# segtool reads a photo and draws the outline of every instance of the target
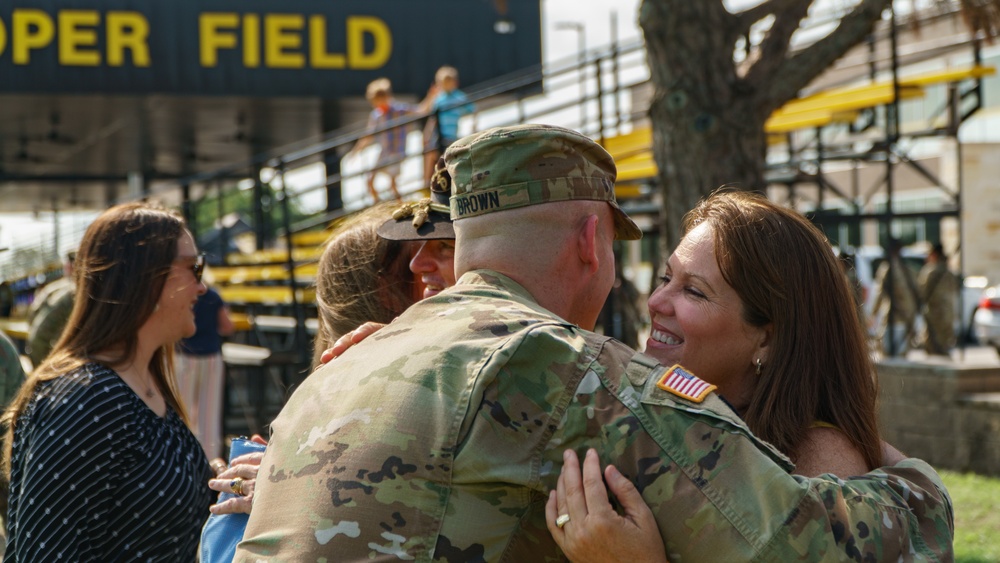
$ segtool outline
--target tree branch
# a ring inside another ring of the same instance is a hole
[[[758,108],[767,115],[797,95],[799,91],[827,69],[850,49],[861,42],[880,18],[884,9],[891,4],[891,0],[862,0],[851,13],[844,17],[838,27],[827,36],[788,59],[769,60],[766,52],[748,73],[745,80],[758,97]]]
[[[960,0],[961,11],[963,18],[970,29],[973,33],[981,31],[988,37],[996,37],[1000,32],[1000,3],[996,0]],[[944,4],[944,0],[938,0],[938,2]]]
[[[746,35],[754,24],[770,15],[779,13],[784,10],[788,6],[803,1],[801,0],[766,0],[755,6],[734,14],[739,22],[738,27],[739,35]]]
[[[813,0],[797,0],[793,2],[784,2],[783,10],[775,13],[775,20],[759,47],[759,55],[746,74],[746,81],[748,85],[767,84],[775,78],[775,74],[785,60],[788,52],[791,37],[799,27],[801,21],[806,15]]]

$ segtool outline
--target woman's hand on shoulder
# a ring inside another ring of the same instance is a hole
[[[586,455],[581,476],[580,464],[577,455],[571,450],[564,451],[564,464],[555,491],[551,491],[546,507],[546,518],[548,529],[559,546],[572,562],[580,563],[617,561],[663,563],[667,561],[662,538],[652,513],[633,484],[610,464],[603,473],[609,488],[604,484],[597,452],[591,448]],[[619,515],[608,502],[608,488],[618,500],[624,513]]]
[[[388,325],[374,322],[368,322],[361,325],[356,329],[341,336],[332,347],[323,352],[320,359],[320,362],[323,366],[341,355],[353,346]]]

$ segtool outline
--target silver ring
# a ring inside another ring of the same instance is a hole
[[[567,514],[561,514],[556,519],[555,523],[557,527],[561,528],[570,521],[570,516]]]

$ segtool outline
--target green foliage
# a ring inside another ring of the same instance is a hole
[[[283,227],[282,207],[280,201],[280,191],[266,183],[263,187],[263,196],[260,202],[263,208],[265,219],[264,233],[267,240],[272,240]],[[240,189],[235,185],[223,188],[223,214],[237,213],[249,224],[253,225],[254,189]],[[192,202],[193,229],[199,236],[213,229],[219,217],[219,209],[218,198],[213,190],[210,196],[197,201]],[[302,212],[293,195],[289,200],[290,224],[294,224],[308,215]]]
[[[994,563],[1000,560],[1000,482],[1000,478],[994,478],[968,473],[938,470],[954,502],[955,518],[955,563]]]

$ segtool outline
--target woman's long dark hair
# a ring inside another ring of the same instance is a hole
[[[11,449],[17,420],[30,401],[37,385],[41,382],[54,379],[96,359],[95,355],[102,354],[101,363],[111,366],[127,363],[137,352],[139,330],[154,311],[177,253],[178,240],[186,232],[183,220],[172,211],[142,203],[130,203],[112,207],[100,215],[88,228],[81,242],[74,266],[76,293],[73,309],[65,329],[49,356],[38,366],[22,386],[2,417],[7,425],[3,456],[4,471],[9,475]],[[187,415],[177,390],[173,373],[173,344],[156,351],[151,359],[150,372],[167,403],[187,422]],[[115,353],[115,357],[107,358],[107,353]]]
[[[768,355],[743,417],[752,431],[794,459],[810,425],[818,421],[833,424],[843,431],[863,456],[870,469],[881,465],[881,443],[878,425],[878,383],[863,329],[848,282],[825,236],[801,214],[773,203],[757,193],[720,191],[705,199],[684,217],[685,232],[704,222],[712,226],[718,264],[726,282],[734,288],[742,301],[744,320],[754,326],[773,325]]]
[[[316,295],[319,327],[314,342],[313,368],[318,367],[320,355],[342,335],[369,321],[384,323],[390,322],[415,302],[413,274],[409,271],[410,243],[384,239],[377,235],[377,228],[392,216],[392,212],[400,204],[388,202],[370,208],[338,226],[329,239],[319,261],[316,285]]]

